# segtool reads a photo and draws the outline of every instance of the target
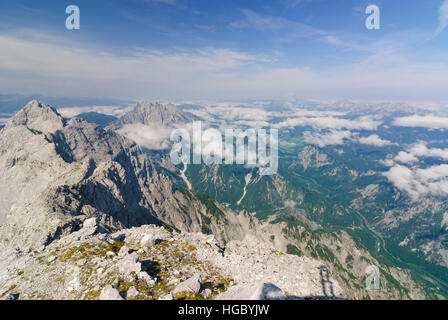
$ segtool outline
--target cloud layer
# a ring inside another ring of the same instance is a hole
[[[86,106],[84,107],[59,108],[58,111],[61,115],[67,118],[71,118],[76,116],[82,113],[93,112],[119,117],[125,114],[128,110],[127,108],[122,108],[114,106]]]
[[[423,116],[417,115],[410,116],[396,118],[393,122],[393,125],[397,126],[406,127],[419,127],[433,129],[448,129],[448,117],[442,117],[434,115],[427,115]]]
[[[428,148],[425,142],[420,142],[415,144],[408,149],[408,151],[402,151],[393,159],[400,163],[407,164],[419,162],[419,158],[434,158],[442,160],[448,161],[448,149],[434,148]]]
[[[410,168],[400,165],[396,165],[384,174],[389,180],[392,183],[399,189],[408,193],[414,201],[424,196],[430,195],[439,196],[444,196],[448,195],[448,167],[447,163],[442,165],[434,166],[424,169],[418,169]]]
[[[395,144],[387,140],[382,139],[376,134],[365,137],[361,137],[358,132],[353,132],[345,130],[330,130],[330,132],[323,133],[317,132],[311,133],[313,132],[306,131],[303,136],[306,143],[318,145],[320,147],[335,145],[341,145],[346,143],[351,142],[379,147],[393,145]]]
[[[339,145],[344,144],[346,140],[351,139],[353,134],[349,131],[343,131],[333,130],[328,133],[323,134],[321,133],[312,133],[308,131],[304,133],[303,138],[306,143],[313,144],[317,145],[322,148],[323,147],[333,145]]]
[[[406,151],[401,151],[393,160],[389,159],[383,163],[392,167],[383,175],[393,184],[399,189],[408,193],[412,199],[416,200],[424,196],[430,195],[439,196],[448,196],[448,164],[443,164],[422,168],[419,165],[420,159],[425,158],[434,158],[444,161],[448,161],[448,149],[432,148],[428,148],[425,142],[420,142],[413,145]]]

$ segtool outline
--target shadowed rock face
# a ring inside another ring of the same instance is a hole
[[[121,162],[126,161],[127,153],[130,155],[137,155],[137,146],[131,141],[118,135],[112,131],[103,129],[94,124],[88,123],[80,119],[72,119],[60,130],[54,134],[54,142],[58,152],[66,162],[84,161],[87,157],[91,159],[97,164],[104,161],[116,161]]]

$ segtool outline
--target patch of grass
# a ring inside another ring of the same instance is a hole
[[[124,243],[120,241],[115,241],[110,247],[109,249],[117,255],[120,250],[124,245]]]
[[[206,225],[202,225],[201,230],[202,233],[208,235],[212,234],[212,233],[211,229],[207,226]]]
[[[14,284],[10,286],[4,293],[0,294],[0,298],[2,298],[8,293],[14,290],[17,286]]]
[[[281,251],[273,250],[270,251],[275,254],[280,256],[285,255],[285,253]]]
[[[124,293],[128,291],[133,285],[132,283],[128,282],[125,281],[120,279],[115,287],[120,293]]]
[[[288,244],[287,247],[287,254],[296,255],[300,257],[304,255],[303,254],[301,250],[294,245],[290,244]]]
[[[84,297],[85,300],[97,300],[99,297],[101,293],[101,290],[91,290],[86,293]]]

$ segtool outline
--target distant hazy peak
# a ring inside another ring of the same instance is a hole
[[[143,124],[153,126],[169,127],[175,124],[191,122],[193,120],[194,116],[183,112],[173,104],[167,103],[162,103],[155,101],[144,100],[137,103],[132,110],[128,112],[111,125],[112,128],[117,129],[129,124]]]
[[[137,109],[154,109],[169,110],[173,110],[173,111],[177,110],[176,106],[174,104],[170,103],[162,103],[158,101],[148,100],[142,100],[138,102],[137,102],[134,108]]]

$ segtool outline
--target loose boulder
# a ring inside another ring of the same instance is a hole
[[[188,279],[176,286],[174,290],[172,291],[172,295],[176,298],[180,297],[184,295],[198,295],[200,291],[202,278],[201,274],[197,274],[192,277]]]
[[[102,289],[99,299],[102,300],[123,300],[118,291],[110,285]]]

